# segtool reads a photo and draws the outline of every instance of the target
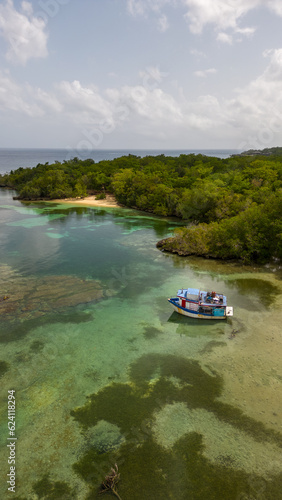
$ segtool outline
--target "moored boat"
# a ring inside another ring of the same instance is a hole
[[[185,316],[201,319],[213,319],[217,320],[226,319],[229,317],[233,316],[233,307],[227,306],[227,300],[225,295],[213,291],[211,292],[202,291],[198,289],[190,288],[178,290],[177,297],[172,298],[168,298],[168,300],[172,305],[175,311]]]

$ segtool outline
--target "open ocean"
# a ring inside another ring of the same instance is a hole
[[[199,150],[195,149],[179,150],[149,150],[144,149],[136,150],[127,149],[113,150],[94,150],[90,151],[78,150],[54,149],[34,149],[0,148],[0,174],[2,174],[21,167],[26,168],[35,166],[39,163],[45,164],[46,162],[53,163],[57,161],[61,162],[76,157],[83,159],[91,158],[96,162],[104,160],[109,160],[126,155],[131,154],[143,157],[150,155],[156,156],[162,154],[169,156],[178,156],[181,154],[200,154],[222,158],[227,158],[231,155],[240,152],[235,149],[203,149]]]

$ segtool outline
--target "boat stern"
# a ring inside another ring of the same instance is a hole
[[[233,307],[229,306],[227,306],[226,309],[226,317],[234,316],[233,315]]]

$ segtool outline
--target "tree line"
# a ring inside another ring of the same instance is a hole
[[[240,259],[246,262],[267,262],[271,257],[282,258],[282,156],[275,154],[268,156],[241,156],[224,159],[193,154],[183,155],[176,157],[162,155],[141,157],[131,155],[95,163],[93,159],[81,160],[77,158],[52,164],[39,164],[33,168],[20,168],[0,177],[0,185],[16,189],[20,199],[27,200],[71,198],[84,197],[91,193],[113,193],[118,202],[129,207],[151,212],[161,216],[176,216],[187,221],[187,227],[178,229],[174,237],[163,241],[158,245],[164,249],[186,255],[193,254],[226,259]]]

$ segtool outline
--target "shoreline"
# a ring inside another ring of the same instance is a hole
[[[56,203],[69,204],[82,205],[102,207],[115,208],[119,208],[123,206],[119,204],[118,203],[113,195],[106,195],[105,199],[98,200],[96,199],[96,195],[91,195],[80,199],[76,198],[72,198],[58,199],[49,200],[47,201],[51,203]]]

